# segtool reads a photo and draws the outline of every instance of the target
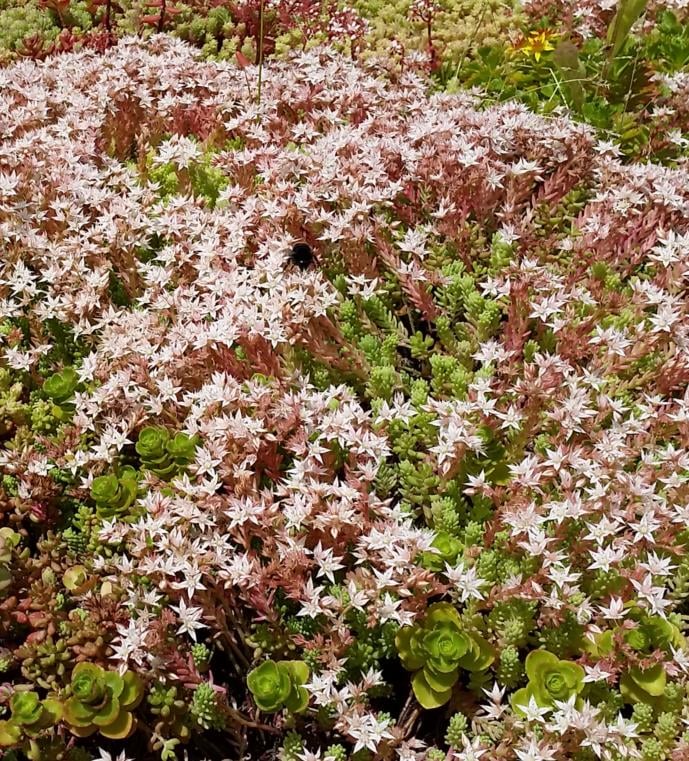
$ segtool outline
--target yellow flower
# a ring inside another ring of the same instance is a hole
[[[544,52],[555,50],[550,40],[558,35],[548,30],[542,30],[537,32],[532,32],[526,39],[524,43],[519,46],[519,49],[528,56],[532,54],[536,61],[538,62]]]

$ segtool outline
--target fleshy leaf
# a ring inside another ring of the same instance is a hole
[[[657,697],[661,696],[664,692],[667,680],[666,673],[662,664],[656,664],[650,668],[643,670],[635,667],[631,669],[629,673],[634,682],[647,693],[652,696]]]
[[[286,708],[293,713],[297,713],[305,710],[309,702],[309,692],[303,687],[294,688],[285,702]]]
[[[459,672],[457,668],[450,672],[435,672],[426,666],[423,670],[425,680],[433,690],[440,692],[450,689],[455,685],[458,679]]]
[[[417,634],[417,626],[404,626],[398,630],[395,641],[395,645],[399,656],[405,669],[409,671],[415,671],[423,666],[424,662],[423,658],[413,652],[411,638]]]
[[[292,681],[295,686],[300,686],[309,680],[310,670],[308,665],[305,661],[299,660],[286,660],[284,661],[279,661],[278,666],[287,669],[288,672]]]
[[[412,686],[415,697],[423,708],[432,709],[442,706],[451,698],[452,688],[442,691],[434,690],[428,683],[424,675],[424,670],[419,670],[414,675],[412,679]]]
[[[477,634],[470,634],[470,641],[471,645],[469,650],[459,661],[458,665],[462,668],[474,672],[486,670],[492,664],[495,659],[496,655],[494,647],[486,640],[481,636]]]
[[[121,707],[126,710],[132,710],[137,707],[143,698],[144,690],[143,682],[137,674],[131,671],[127,671],[122,678],[123,682],[123,689],[119,699]]]
[[[0,720],[0,747],[11,747],[17,745],[21,737],[21,729],[11,721],[5,720]]]
[[[104,727],[100,727],[100,734],[109,739],[125,739],[133,733],[135,727],[134,716],[129,712],[125,711],[121,711],[114,722]]]
[[[537,682],[541,679],[545,669],[550,668],[557,668],[559,660],[554,654],[544,650],[534,650],[529,653],[526,658],[525,664],[527,676],[530,682]]]

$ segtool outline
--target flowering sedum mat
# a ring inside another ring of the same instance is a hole
[[[562,117],[543,118],[512,102],[478,110],[478,95],[427,93],[426,83],[411,72],[386,82],[375,68],[322,47],[264,67],[259,102],[255,68],[206,62],[179,40],[157,34],[146,42],[128,37],[102,55],[86,51],[0,68],[0,515],[0,744],[7,759],[232,759],[297,761],[686,759],[689,755],[687,684],[689,353],[689,171],[650,164],[623,164],[591,128]]]

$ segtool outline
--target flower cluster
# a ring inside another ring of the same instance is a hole
[[[0,515],[0,626],[3,636],[0,747],[76,760],[106,738],[171,759],[186,743],[215,759],[221,746],[237,758],[433,761],[437,759],[674,759],[687,753],[689,653],[684,612],[689,596],[687,442],[689,415],[689,176],[683,168],[623,163],[591,128],[562,117],[543,118],[514,103],[481,108],[478,94],[428,93],[427,81],[408,71],[385,80],[376,66],[318,47],[264,67],[261,102],[256,102],[257,69],[201,60],[178,38],[124,39],[102,55],[86,50],[0,68],[0,407]],[[313,251],[313,261],[295,267],[289,253],[297,242]]]

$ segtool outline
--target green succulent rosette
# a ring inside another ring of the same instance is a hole
[[[436,551],[434,552],[429,551],[421,554],[421,564],[424,568],[436,572],[444,571],[446,564],[454,564],[457,558],[462,551],[463,547],[462,543],[455,537],[445,531],[438,531],[431,545]]]
[[[30,738],[36,737],[43,731],[53,726],[59,722],[62,716],[62,706],[57,700],[51,699],[41,700],[38,694],[33,691],[16,691],[10,699],[11,718],[7,720],[0,721],[0,747],[11,747],[17,745],[23,736]]]
[[[307,707],[309,699],[308,691],[303,686],[310,676],[310,669],[304,661],[280,661],[266,660],[250,672],[247,677],[247,684],[258,707],[264,712],[276,712],[284,707],[295,714],[302,711]]]
[[[625,645],[644,657],[659,650],[669,653],[673,649],[685,649],[687,640],[675,624],[659,616],[649,615],[637,610],[631,612],[631,620],[635,620],[636,625],[632,628],[617,627],[598,634],[593,641],[586,640],[583,650],[597,658],[607,657],[615,651],[616,637],[621,637]],[[619,686],[621,695],[627,703],[645,703],[655,707],[660,707],[667,682],[667,675],[662,664],[657,664],[645,670],[635,666],[621,675]]]
[[[43,713],[43,708],[39,697],[36,692],[15,692],[11,698],[10,705],[12,717],[12,721],[19,725],[28,726],[38,723]]]
[[[141,460],[142,466],[164,480],[168,480],[193,461],[198,443],[198,438],[189,436],[182,432],[178,432],[172,439],[168,430],[161,426],[149,426],[142,429],[135,446],[136,451]]]
[[[57,405],[62,405],[70,399],[74,395],[79,383],[79,378],[77,372],[71,367],[66,367],[62,371],[55,373],[45,380],[43,384],[43,392],[47,396]]]
[[[659,650],[670,653],[672,648],[681,649],[686,648],[686,639],[675,624],[659,616],[636,613],[637,625],[632,629],[623,630],[623,638],[626,644],[641,655],[646,655]],[[620,677],[620,692],[627,703],[645,703],[656,707],[660,706],[667,683],[667,675],[662,662],[645,669],[634,667]]]
[[[126,466],[122,470],[119,477],[112,474],[100,476],[94,479],[91,486],[91,497],[96,504],[96,511],[99,517],[106,519],[120,517],[125,514],[128,509],[136,499],[138,488],[138,480],[136,471],[130,466]]]
[[[81,737],[86,737],[97,732],[106,737],[113,739],[122,739],[127,737],[134,731],[135,721],[131,712],[139,703],[143,696],[143,686],[138,676],[129,671],[122,675],[114,671],[108,671],[94,664],[80,663],[73,669],[71,681],[72,696],[64,703],[64,718],[73,733]]]
[[[496,657],[492,646],[478,634],[466,632],[455,607],[448,603],[437,603],[429,607],[427,615],[421,624],[402,627],[396,635],[396,647],[404,668],[413,672],[412,685],[416,698],[424,708],[436,708],[447,702],[458,679],[460,670],[479,671],[487,669]]]
[[[166,465],[169,460],[167,452],[167,446],[170,439],[169,431],[165,428],[160,426],[149,426],[142,429],[139,434],[135,447],[137,453],[140,457],[142,462],[148,466]]]
[[[178,432],[169,442],[167,446],[167,453],[178,467],[183,467],[193,462],[197,446],[199,442],[196,436],[191,437],[182,432]]]
[[[566,701],[573,695],[577,695],[583,690],[585,671],[579,664],[570,661],[560,660],[556,655],[545,650],[536,650],[528,653],[525,664],[528,681],[527,686],[516,691],[511,698],[511,705],[517,715],[525,716],[521,706],[527,706],[532,697],[540,708],[554,707],[556,701]]]

